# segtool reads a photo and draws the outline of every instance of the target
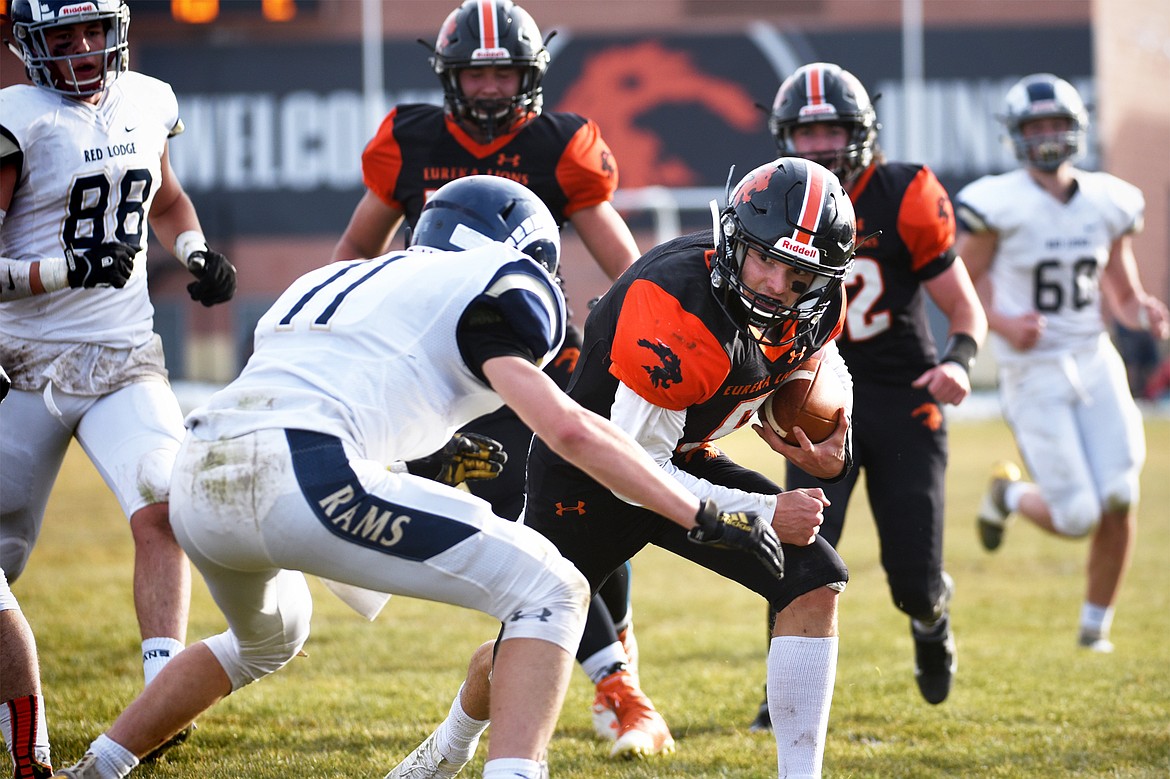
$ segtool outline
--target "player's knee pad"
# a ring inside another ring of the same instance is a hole
[[[1053,507],[1053,527],[1062,535],[1073,538],[1077,538],[1085,536],[1092,532],[1098,525],[1101,517],[1102,507],[1094,496],[1087,492],[1081,492]]]
[[[15,611],[20,611],[20,606],[15,596],[12,592],[9,585],[5,571],[0,567],[0,611],[12,610]]]
[[[176,458],[176,450],[168,447],[155,449],[148,452],[139,461],[136,475],[137,491],[143,505],[169,502],[170,482]]]
[[[945,594],[932,598],[927,585],[927,578],[921,574],[916,577],[899,577],[891,573],[889,577],[891,596],[896,607],[908,616],[925,624],[932,624],[938,621],[946,611],[947,604]]]
[[[216,657],[231,681],[233,692],[253,682],[277,671],[293,659],[303,646],[309,635],[309,627],[307,619],[302,627],[286,625],[285,631],[260,641],[252,641],[245,644],[241,643],[236,635],[229,630],[203,641]]]
[[[37,536],[37,527],[35,523],[21,521],[24,511],[15,515],[5,515],[3,534],[0,538],[0,565],[10,581],[16,581],[21,574],[28,560]]]
[[[500,639],[524,637],[541,639],[557,644],[571,654],[575,654],[583,632],[590,596],[590,589],[585,577],[566,559],[557,557],[549,560],[525,594],[523,604],[504,620]]]

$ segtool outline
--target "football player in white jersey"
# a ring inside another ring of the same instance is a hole
[[[227,619],[228,631],[186,648],[130,706],[78,764],[55,775],[72,779],[111,779],[125,776],[147,753],[221,698],[289,663],[308,637],[311,602],[305,572],[373,593],[396,593],[474,608],[500,619],[490,707],[494,729],[483,777],[547,776],[544,755],[567,687],[591,592],[583,576],[539,532],[494,515],[485,500],[409,473],[402,463],[434,452],[468,421],[507,404],[553,449],[619,493],[687,527],[711,526],[722,545],[757,554],[780,570],[777,539],[769,526],[749,514],[721,515],[664,474],[635,441],[606,420],[576,404],[540,369],[560,348],[566,328],[565,300],[553,276],[559,254],[558,227],[544,203],[519,183],[492,176],[470,176],[445,184],[427,201],[408,248],[368,260],[339,261],[311,272],[293,283],[256,325],[253,353],[241,376],[189,415],[171,489],[174,530]],[[456,698],[448,731],[416,750],[426,775],[448,776],[469,757],[487,724],[489,711],[464,711]]]
[[[1079,645],[1097,652],[1113,651],[1109,636],[1114,606],[1135,538],[1139,475],[1146,454],[1142,421],[1128,387],[1124,365],[1107,334],[1102,305],[1124,325],[1166,338],[1170,331],[1167,306],[1142,288],[1130,237],[1142,228],[1144,201],[1139,189],[1107,173],[1084,171],[1073,166],[1084,145],[1087,116],[1082,99],[1071,84],[1048,73],[1024,77],[1008,91],[1004,121],[1022,168],[1002,175],[987,176],[961,189],[956,202],[961,231],[957,248],[978,284],[991,329],[991,343],[998,361],[1001,407],[1034,483],[1024,481],[1017,465],[998,463],[977,517],[981,541],[988,551],[999,547],[1010,515],[1017,512],[1045,530],[1066,537],[1090,536],[1086,593],[1080,619]]]
[[[182,131],[175,96],[167,83],[127,70],[129,9],[121,0],[14,0],[9,8],[14,44],[32,82],[0,89],[0,359],[12,378],[12,392],[0,409],[0,460],[5,464],[0,479],[0,564],[13,582],[20,576],[38,536],[49,495],[72,437],[77,439],[118,499],[135,541],[134,592],[147,683],[184,645],[190,586],[189,565],[170,528],[167,506],[171,468],[183,432],[180,407],[169,386],[147,289],[147,223],[197,277],[188,288],[193,298],[207,306],[230,299],[235,289],[235,270],[222,255],[207,248],[194,207],[172,171],[167,154],[168,139]]]

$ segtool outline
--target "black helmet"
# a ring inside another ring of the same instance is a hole
[[[474,175],[453,180],[436,190],[426,202],[411,236],[411,244],[450,251],[460,251],[475,248],[490,242],[498,242],[517,248],[540,263],[551,275],[555,275],[559,263],[560,239],[558,227],[548,208],[531,190],[512,180],[492,175]]]
[[[807,157],[828,168],[846,183],[850,182],[873,161],[879,127],[873,103],[861,82],[851,73],[834,64],[819,62],[801,66],[782,83],[776,95],[769,121],[769,128],[782,155]],[[844,125],[849,131],[850,137],[846,146],[839,150],[798,155],[791,142],[791,133],[795,127],[813,123],[830,123]]]
[[[719,213],[715,231],[715,253],[711,281],[725,305],[737,298],[749,324],[762,331],[757,340],[776,345],[788,344],[811,332],[830,305],[837,299],[838,290],[853,265],[856,231],[854,208],[837,177],[821,165],[801,157],[779,158],[749,172],[731,191],[728,206]],[[748,249],[755,249],[766,257],[814,275],[807,288],[791,306],[753,290],[742,281],[741,272]]]
[[[448,16],[439,33],[430,63],[442,83],[445,109],[459,121],[477,129],[491,139],[510,130],[531,113],[540,114],[543,102],[541,82],[550,60],[538,27],[527,11],[507,0],[467,0]],[[522,72],[519,94],[507,99],[474,102],[465,97],[459,84],[458,75],[463,68],[484,66],[520,67]]]
[[[1054,171],[1065,161],[1079,157],[1084,152],[1086,131],[1088,123],[1086,108],[1077,90],[1068,82],[1049,73],[1041,73],[1024,77],[1009,89],[1005,99],[1006,104],[1005,113],[1001,118],[1007,129],[1017,157],[1023,163],[1045,171]],[[1025,138],[1021,127],[1029,121],[1053,117],[1070,119],[1070,127],[1066,132]]]
[[[129,65],[128,43],[129,7],[121,0],[13,0],[9,11],[15,43],[9,46],[23,62],[32,84],[71,97],[83,97],[103,92]],[[100,21],[105,29],[106,42],[104,50],[58,55],[51,54],[45,38],[46,31],[54,27]],[[105,53],[100,77],[80,83],[73,71],[73,59],[90,56]],[[53,63],[59,63],[63,72],[61,78],[54,77]]]

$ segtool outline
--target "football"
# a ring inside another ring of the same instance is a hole
[[[795,371],[783,380],[765,400],[758,413],[761,422],[768,425],[788,444],[800,445],[792,433],[793,427],[800,426],[812,443],[819,443],[831,436],[836,427],[838,414],[848,403],[848,392],[832,369],[821,370],[821,361],[815,357],[807,360]]]

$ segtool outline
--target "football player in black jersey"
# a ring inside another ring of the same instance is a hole
[[[857,77],[833,63],[811,63],[800,68],[784,81],[776,94],[769,125],[781,153],[814,160],[836,172],[855,206],[859,231],[872,236],[860,246],[847,286],[850,306],[837,343],[854,379],[854,442],[857,467],[843,480],[831,485],[789,462],[786,479],[787,488],[822,486],[830,502],[821,535],[835,547],[842,534],[847,506],[860,471],[865,469],[867,494],[878,532],[882,562],[895,606],[909,616],[915,647],[915,675],[922,696],[933,705],[947,698],[956,664],[955,647],[947,612],[953,585],[943,566],[944,493],[947,446],[945,419],[939,405],[961,403],[970,392],[969,368],[986,333],[986,319],[964,264],[954,251],[955,223],[949,196],[929,167],[885,160],[877,144],[878,125],[874,105]],[[928,297],[949,321],[949,340],[939,357],[929,326],[926,305]],[[765,701],[751,729],[768,729],[770,720]]]
[[[682,236],[652,249],[615,283],[588,316],[581,358],[568,392],[575,400],[629,432],[662,468],[696,495],[718,500],[721,509],[767,516],[782,545],[784,569],[782,578],[758,560],[731,553],[701,531],[688,532],[620,498],[535,438],[530,456],[525,523],[547,536],[585,575],[594,589],[646,545],[653,544],[690,560],[762,595],[777,613],[767,661],[768,687],[781,776],[820,776],[837,662],[837,598],[849,578],[845,563],[819,532],[827,502],[821,487],[784,491],[768,478],[733,461],[714,446],[718,439],[752,422],[767,395],[814,354],[849,387],[848,371],[833,341],[845,321],[844,280],[852,265],[856,232],[852,205],[834,173],[805,159],[782,158],[753,170],[731,191],[727,208],[716,211],[715,231]],[[754,430],[778,453],[826,480],[844,478],[852,464],[848,410],[829,439],[815,445],[796,427],[800,447],[787,444],[769,427],[753,423]],[[486,665],[473,665],[463,688],[487,697]],[[450,717],[437,732],[453,728]]]
[[[403,222],[413,227],[429,194],[450,180],[476,174],[492,174],[515,180],[534,191],[547,205],[559,225],[570,222],[601,269],[613,281],[640,255],[635,240],[611,202],[618,183],[618,165],[594,121],[572,113],[543,111],[542,83],[550,58],[537,24],[525,10],[508,0],[467,0],[450,14],[440,29],[430,62],[444,89],[444,105],[404,104],[393,108],[363,153],[363,177],[367,188],[333,254],[333,260],[381,255]],[[598,736],[615,741],[614,756],[630,753],[630,740],[670,743],[669,728],[637,684],[636,646],[629,607],[629,566],[613,575],[592,606],[578,658],[597,688],[592,715]],[[468,430],[500,441],[509,461],[497,479],[466,482],[471,492],[489,501],[498,515],[515,519],[523,509],[525,464],[532,432],[506,407],[469,425]],[[545,371],[564,389],[577,362],[581,340],[580,331],[571,325],[563,349]]]

